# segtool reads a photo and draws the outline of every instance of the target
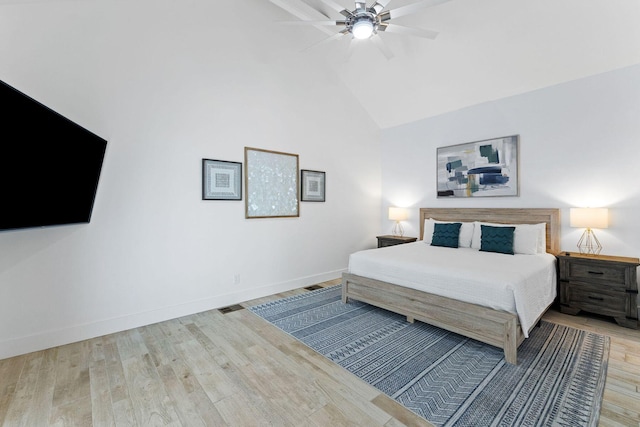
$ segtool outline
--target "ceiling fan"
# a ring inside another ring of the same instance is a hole
[[[436,31],[403,26],[388,22],[393,19],[408,15],[425,8],[443,3],[450,0],[423,0],[393,9],[384,10],[391,0],[376,0],[372,5],[367,7],[366,2],[355,1],[355,9],[349,10],[330,0],[318,0],[344,17],[340,20],[325,20],[328,16],[320,10],[312,7],[300,0],[269,0],[302,20],[285,23],[296,25],[312,25],[322,29],[323,26],[336,26],[342,28],[339,32],[320,42],[320,44],[349,35],[356,39],[371,39],[380,49],[385,56],[390,59],[393,55],[377,35],[383,32],[405,34],[434,40],[439,35]]]

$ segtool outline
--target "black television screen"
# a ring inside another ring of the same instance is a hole
[[[101,138],[5,83],[0,80],[0,230],[38,227],[77,223],[86,223],[90,221],[107,142]]]

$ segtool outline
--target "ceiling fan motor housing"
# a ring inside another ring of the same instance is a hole
[[[356,38],[365,39],[376,33],[378,26],[378,21],[374,12],[364,9],[357,9],[348,21],[347,28]]]

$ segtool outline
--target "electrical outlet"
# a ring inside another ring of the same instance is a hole
[[[234,277],[234,285],[236,285],[240,284],[241,279],[240,274],[235,274]]]

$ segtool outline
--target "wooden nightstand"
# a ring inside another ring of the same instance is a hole
[[[600,255],[583,255],[571,252],[563,252],[557,255],[559,267],[560,307],[561,312],[574,315],[582,310],[590,312],[613,317],[619,325],[631,328],[638,328],[638,294],[637,273],[636,269],[640,262],[638,258],[621,257]]]
[[[378,248],[389,246],[414,242],[418,239],[415,237],[398,236],[388,235],[384,235],[382,236],[377,236],[378,244]]]

